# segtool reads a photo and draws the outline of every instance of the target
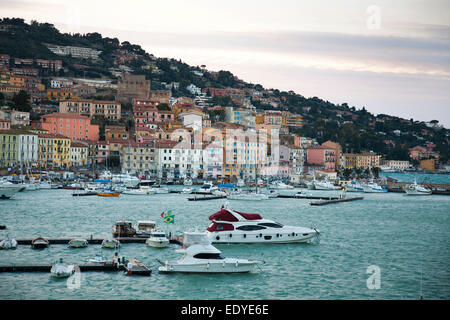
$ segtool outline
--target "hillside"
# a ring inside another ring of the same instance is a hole
[[[146,52],[139,46],[126,41],[121,42],[116,38],[104,38],[100,33],[76,34],[60,33],[52,24],[33,21],[29,24],[18,18],[5,18],[0,21],[0,54],[8,54],[13,57],[26,58],[62,59],[65,71],[61,71],[56,75],[63,76],[98,78],[106,77],[118,81],[111,70],[118,67],[117,62],[118,52],[123,58],[120,65],[130,69],[131,73],[145,75],[152,83],[152,89],[164,89],[163,84],[179,83],[179,89],[172,89],[172,95],[176,97],[183,96],[194,97],[186,88],[190,83],[202,89],[207,87],[251,89],[260,93],[264,99],[255,99],[249,95],[250,102],[259,110],[286,110],[303,116],[305,125],[293,133],[314,138],[320,143],[330,140],[340,143],[344,152],[352,152],[373,151],[383,155],[386,159],[409,160],[408,149],[428,142],[436,145],[434,150],[440,153],[442,162],[447,163],[450,157],[449,142],[449,130],[440,126],[435,122],[431,123],[385,115],[374,116],[364,108],[351,107],[346,104],[338,105],[317,97],[307,98],[292,91],[287,92],[274,89],[267,89],[258,84],[251,84],[239,79],[230,72],[222,70],[218,72],[209,71],[200,66],[191,66],[178,60],[158,58]],[[52,53],[45,44],[86,47],[101,51],[98,60],[78,59],[68,56],[62,57]],[[215,97],[212,102],[221,106],[233,105],[232,99]],[[40,76],[54,76],[54,73]],[[84,66],[81,70],[78,65]]]

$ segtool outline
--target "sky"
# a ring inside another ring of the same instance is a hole
[[[337,104],[347,103],[359,109],[363,107],[375,114],[387,114],[424,121],[437,120],[450,129],[450,0],[398,0],[394,1],[358,0],[321,1],[317,0],[225,0],[181,0],[159,1],[151,0],[116,2],[97,0],[60,1],[54,0],[0,0],[0,17],[22,17],[28,22],[32,20],[52,23],[62,32],[79,33],[98,32],[105,36],[141,45],[148,52],[158,57],[175,58],[194,66],[204,64],[211,71],[228,70],[245,81],[283,90],[292,90],[306,97],[316,96]]]

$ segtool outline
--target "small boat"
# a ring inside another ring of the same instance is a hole
[[[372,181],[366,184],[363,184],[362,186],[365,193],[384,193],[388,192],[388,189],[383,187]]]
[[[364,192],[364,190],[362,186],[359,182],[355,181],[350,182],[352,183],[347,184],[347,186],[345,188],[346,191],[351,192]]]
[[[9,234],[7,234],[5,238],[1,241],[0,242],[0,250],[16,249],[18,244],[16,240],[14,239],[10,239]]]
[[[25,190],[25,187],[21,185],[14,184],[9,182],[2,182],[4,183],[0,183],[0,199],[11,199],[15,194],[24,190]]]
[[[164,273],[182,272],[185,273],[244,273],[251,272],[260,261],[243,259],[229,258],[222,256],[221,251],[213,246],[206,233],[190,232],[185,232],[184,235],[183,249],[176,252],[184,253],[184,255],[181,259],[174,261],[166,261],[158,268],[159,272]]]
[[[169,239],[166,236],[165,232],[160,230],[155,230],[150,233],[150,236],[146,241],[147,246],[159,248],[167,247],[169,243]]]
[[[123,190],[122,194],[129,195],[147,195],[150,193],[146,190],[142,189],[128,189],[124,191]]]
[[[238,179],[236,186],[242,188],[240,187],[245,187],[245,181],[242,179]]]
[[[191,178],[185,178],[183,184],[186,186],[192,186],[193,184],[193,182]]]
[[[267,195],[270,198],[277,198],[280,194],[280,192],[274,189],[262,189],[258,191],[259,194],[263,194]]]
[[[207,194],[211,194],[214,192],[212,191],[218,190],[218,187],[213,185],[213,183],[211,182],[207,182],[205,181],[203,185],[197,190],[197,193]]]
[[[84,248],[88,246],[88,241],[86,239],[76,238],[78,239],[73,239],[69,241],[69,248]]]
[[[104,239],[102,242],[102,248],[107,249],[116,249],[120,247],[120,243],[119,240],[115,239]]]
[[[39,184],[39,189],[51,189],[52,186],[50,182],[48,181],[40,181]]]
[[[46,239],[42,237],[35,238],[37,239],[32,240],[31,245],[33,249],[43,249],[48,247],[49,245],[49,241]]]
[[[257,201],[266,200],[270,197],[266,194],[259,193],[253,192],[242,192],[241,190],[237,190],[239,191],[231,192],[227,197],[227,199],[232,200]]]
[[[142,221],[138,221],[136,225],[136,235],[140,237],[149,237],[152,231],[154,231],[156,228],[156,222],[154,221],[148,220],[144,220]]]
[[[191,194],[193,191],[194,190],[190,187],[186,188],[185,187],[182,191],[183,194]]]
[[[132,227],[132,223],[124,220],[120,221],[116,221],[112,228],[112,233],[113,237],[117,238],[118,237],[132,237],[136,236],[136,230]]]
[[[63,263],[63,259],[61,257],[59,261],[60,262],[55,262],[52,267],[50,271],[51,272],[51,276],[57,278],[65,278],[69,277],[75,273],[75,267],[74,265],[70,265]]]
[[[153,185],[151,189],[154,190],[154,193],[159,194],[165,194],[169,193],[169,189],[167,187],[163,187],[160,185]]]
[[[118,192],[101,192],[97,193],[98,196],[105,197],[119,197],[120,195],[120,193]]]
[[[323,181],[315,181],[314,184],[315,190],[335,190],[335,188],[334,184],[330,182],[326,179]]]
[[[414,180],[414,183],[409,185],[404,186],[403,189],[406,193],[408,195],[431,195],[433,191],[427,188],[422,185],[417,184],[416,180]]]
[[[91,263],[99,264],[103,264],[107,262],[107,260],[103,255],[101,251],[100,252],[96,254],[94,258],[92,258],[88,259],[88,262]]]

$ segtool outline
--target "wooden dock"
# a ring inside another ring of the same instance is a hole
[[[363,199],[363,197],[353,197],[349,198],[341,198],[329,200],[325,200],[313,202],[311,202],[311,205],[315,206],[319,206],[331,204],[337,203],[354,201]]]
[[[50,272],[52,265],[44,264],[2,264],[0,267],[0,272]],[[116,272],[125,269],[121,266],[117,266],[110,263],[105,264],[86,264],[78,265],[80,271],[85,272]]]
[[[331,197],[317,196],[299,195],[278,195],[278,198],[283,198],[300,199],[319,200],[336,200],[340,198],[336,197]]]
[[[221,199],[225,199],[228,197],[224,196],[210,196],[204,195],[203,197],[199,197],[195,196],[192,198],[188,198],[188,201],[201,201],[212,200]]]
[[[122,244],[139,243],[145,244],[147,238],[141,237],[127,237],[125,238],[113,238],[117,240]],[[49,242],[50,245],[60,245],[69,244],[69,242],[73,239],[69,238],[46,238]],[[16,239],[18,245],[30,245],[31,247],[31,242],[35,239]],[[86,238],[89,244],[102,244],[102,243],[104,239],[100,239]],[[180,244],[180,242],[175,238],[171,238],[169,239],[170,243]]]

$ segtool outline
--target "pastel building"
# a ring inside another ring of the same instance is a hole
[[[61,101],[59,105],[59,109],[60,113],[72,113],[92,118],[94,116],[99,116],[104,117],[111,120],[119,120],[121,117],[121,104],[117,102],[113,101],[93,100],[82,100],[79,99],[75,100]]]
[[[92,125],[89,118],[75,114],[69,113],[53,113],[42,116],[41,121],[41,128],[46,130],[50,133],[63,135],[73,140],[93,140],[95,141],[99,139],[99,125]]]
[[[335,149],[327,147],[321,146],[311,147],[307,149],[307,164],[310,165],[315,166],[319,169],[327,171],[335,171],[336,165],[336,153]]]

